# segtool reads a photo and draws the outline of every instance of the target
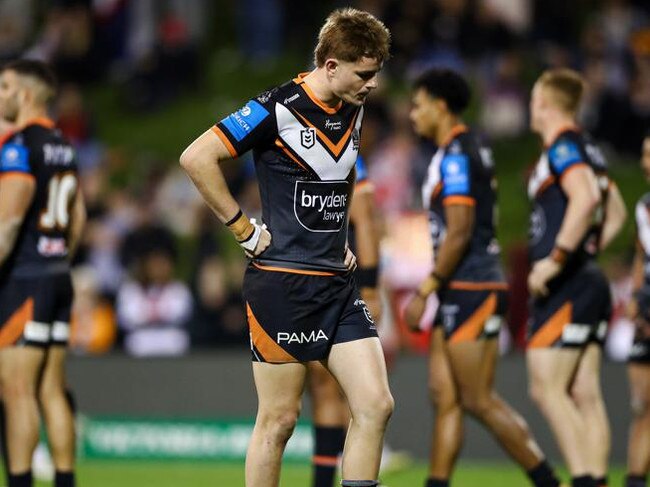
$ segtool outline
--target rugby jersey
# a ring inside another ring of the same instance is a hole
[[[568,172],[577,167],[586,166],[592,169],[596,176],[602,197],[600,206],[595,213],[593,221],[587,233],[565,267],[565,269],[579,265],[597,256],[602,228],[605,218],[605,211],[610,180],[607,171],[606,161],[602,153],[589,136],[572,127],[561,131],[550,146],[543,151],[529,179],[528,186],[528,195],[532,203],[529,226],[529,255],[532,262],[537,261],[549,255],[555,246],[555,242],[567,209],[568,199],[561,186],[561,180]]]
[[[70,213],[78,186],[77,163],[74,150],[49,119],[37,119],[30,122],[20,130],[7,134],[0,148],[0,177],[18,176],[34,179],[36,183],[35,194],[21,226],[15,245],[9,257],[2,265],[0,272],[1,277],[64,272],[69,270],[68,257],[68,237],[70,222]]]
[[[504,278],[500,263],[500,250],[495,236],[496,200],[496,191],[497,187],[491,150],[480,142],[478,138],[464,125],[458,125],[452,131],[447,141],[440,146],[430,162],[422,189],[422,201],[429,214],[430,230],[435,253],[444,239],[447,225],[444,207],[451,204],[469,205],[475,208],[475,221],[471,238],[464,255],[450,278],[450,281],[493,283],[498,287],[502,287]]]
[[[254,262],[260,266],[321,271],[345,271],[344,258],[348,227],[348,212],[355,181],[355,165],[358,154],[363,108],[342,102],[333,108],[324,105],[304,82],[305,72],[293,80],[253,98],[243,107],[216,124],[213,129],[234,157],[252,149],[259,185],[262,204],[262,219],[272,235],[271,245]]]

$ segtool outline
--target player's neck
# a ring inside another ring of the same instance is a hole
[[[449,143],[451,137],[453,137],[454,131],[463,124],[459,117],[449,114],[442,118],[437,128],[435,136],[435,141],[437,146],[445,145]]]
[[[304,77],[304,82],[318,99],[325,105],[331,108],[337,107],[341,100],[340,98],[336,96],[329,86],[325,69],[317,68]]]
[[[542,133],[543,142],[545,146],[550,146],[562,132],[568,129],[577,129],[577,122],[574,117],[564,114],[558,114],[552,118],[548,120]]]
[[[22,107],[16,119],[15,124],[16,127],[23,127],[31,121],[37,119],[48,118],[47,110],[45,107],[33,106],[26,106]]]

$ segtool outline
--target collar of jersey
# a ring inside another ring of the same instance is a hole
[[[55,122],[47,117],[37,117],[27,121],[27,122],[23,124],[21,128],[23,129],[29,126],[34,125],[38,125],[50,129],[55,127]]]
[[[340,100],[336,107],[333,108],[328,106],[319,99],[311,89],[305,82],[304,79],[311,72],[302,72],[304,73],[299,73],[297,77],[293,79],[294,83],[301,86],[310,99],[318,106],[324,111],[329,114],[336,114],[343,104],[342,100]]]
[[[545,147],[547,148],[553,145],[561,135],[567,132],[569,132],[580,133],[580,129],[576,124],[572,123],[567,123],[569,124],[562,125],[556,132],[553,138],[552,137],[553,142],[549,145]]]
[[[465,124],[459,123],[452,127],[451,131],[449,132],[441,146],[446,146],[450,144],[453,140],[455,138],[459,135],[468,131],[469,129]]]

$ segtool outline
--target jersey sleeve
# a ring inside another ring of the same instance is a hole
[[[30,162],[30,152],[27,146],[10,141],[8,141],[0,147],[0,174],[15,173],[32,174],[32,166]]]
[[[213,132],[219,137],[228,149],[232,157],[236,157],[254,148],[263,146],[273,142],[277,135],[277,128],[275,122],[275,116],[271,113],[273,104],[266,99],[266,103],[261,103],[259,97],[250,100],[240,109],[225,117],[212,128]]]
[[[469,157],[465,154],[449,154],[444,157],[441,163],[441,174],[443,205],[460,204],[474,206],[476,201],[471,192],[471,170]]]
[[[362,184],[368,182],[368,177],[367,170],[363,158],[360,154],[357,158],[355,165],[356,173],[356,185]]]
[[[575,141],[565,138],[561,138],[552,145],[548,152],[548,159],[553,172],[560,177],[572,167],[585,163],[585,158],[579,146]]]

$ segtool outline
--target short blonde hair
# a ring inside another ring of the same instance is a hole
[[[551,101],[564,112],[574,114],[578,111],[586,85],[584,78],[576,71],[566,68],[559,68],[545,71],[538,80],[541,86],[550,92]]]
[[[364,56],[382,62],[388,58],[391,38],[390,33],[384,24],[368,12],[350,8],[337,9],[329,15],[319,33],[317,46],[314,51],[314,59],[316,66],[322,67],[328,58],[334,58],[348,62],[356,62]]]

